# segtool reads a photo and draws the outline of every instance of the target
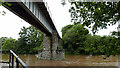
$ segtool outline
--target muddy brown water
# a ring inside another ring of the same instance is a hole
[[[29,66],[118,66],[118,56],[110,56],[109,58],[105,59],[103,59],[103,55],[99,56],[95,56],[81,55],[68,55],[64,56],[66,57],[66,59],[61,61],[59,60],[43,60],[37,59],[35,55],[18,55],[23,61],[24,62]],[[2,60],[4,61],[8,61],[8,55],[2,54]]]

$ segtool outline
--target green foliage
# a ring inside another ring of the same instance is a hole
[[[66,31],[66,32],[62,39],[63,39],[63,44],[64,46],[63,47],[69,51],[74,54],[75,52],[75,54],[80,53],[84,52],[83,51],[82,48],[83,50],[83,42],[85,39],[85,35],[87,35],[89,33],[88,30],[81,25],[74,25],[73,27]]]
[[[65,0],[62,0],[61,4],[64,6],[66,4]]]
[[[43,44],[41,43],[40,47],[36,47],[35,51],[36,49],[36,51],[44,49],[43,48]]]
[[[110,33],[112,34],[110,35],[120,37],[120,32],[114,31]]]
[[[30,54],[37,53],[37,49],[39,49],[41,44],[42,44],[43,37],[43,33],[39,30],[32,26],[31,26],[27,28],[23,27],[20,32],[20,34],[19,32],[20,37],[17,42],[17,46],[18,50],[17,48],[17,53],[23,53],[21,54],[28,53]]]
[[[15,44],[16,40],[14,39],[9,39],[5,40],[5,41],[2,47],[3,50],[14,50],[15,46]]]
[[[33,45],[40,46],[43,38],[42,39],[43,35],[42,37],[43,33],[41,31],[32,26],[31,26],[27,28],[23,27],[20,32],[19,34],[21,39],[22,37],[24,40],[25,42],[26,40],[26,44]]]
[[[72,28],[68,29],[62,38],[62,42],[63,40],[62,44],[66,51],[65,55],[66,54],[78,54],[93,55],[106,55],[108,58],[111,54],[112,55],[120,54],[120,38],[117,38],[113,36],[103,36],[103,37],[95,35],[92,36],[87,33],[89,33],[87,29],[85,29],[82,25],[78,24],[79,25],[73,25]],[[63,28],[64,30],[64,27]]]
[[[74,25],[68,25],[63,28],[62,29],[62,38],[64,35],[67,31],[68,30]]]
[[[114,31],[111,36],[102,36],[104,37],[94,35],[94,36],[88,35],[89,34],[84,34],[84,30],[80,35],[80,32],[77,33],[78,29],[79,31],[80,29],[73,28],[75,25],[80,24],[89,28],[93,28],[92,29],[93,34],[94,34],[100,29],[106,29],[108,25],[109,26],[116,24],[117,21],[120,20],[120,1],[118,2],[88,2],[72,1],[71,4],[71,9],[70,7],[69,11],[71,14],[71,21],[75,23],[74,24],[71,28],[68,29],[64,27],[62,30],[63,35],[62,37],[63,43],[62,41],[63,47],[67,50],[69,50],[65,53],[70,54],[84,54],[91,55],[89,54],[96,55],[104,55],[108,56],[113,55],[120,54],[120,33]],[[63,30],[66,29],[68,30]],[[84,35],[81,35],[82,34]]]
[[[15,53],[24,54],[28,52],[28,50],[26,42],[24,39],[25,38],[19,38],[16,42],[16,48],[15,46],[16,50]]]
[[[0,40],[0,47],[4,44],[5,40],[9,38],[6,37],[1,37]]]
[[[119,12],[120,8],[120,1],[118,2],[85,2],[73,1],[75,2],[71,2],[71,9],[70,7],[69,11],[71,14],[72,21],[75,22],[79,23],[90,28],[92,28],[92,32],[95,34],[97,30],[98,32],[99,28],[101,29],[105,29],[108,27],[106,26],[114,25],[119,19],[120,21],[120,10]]]
[[[89,54],[98,55],[108,55],[106,56],[114,55],[118,54],[117,48],[118,50],[119,48],[118,49],[119,45],[117,45],[118,40],[116,40],[117,38],[110,36],[102,36],[104,37],[93,35],[95,36],[90,36],[89,34],[86,38],[86,41],[84,42],[85,50],[85,54]]]
[[[88,35],[87,34],[86,39],[84,42],[84,46],[85,54],[99,54],[98,49],[99,48],[97,48],[100,42],[101,42],[100,39],[102,37],[98,36],[94,35],[95,36]]]
[[[3,50],[10,50],[10,49],[14,51],[15,53],[24,54],[34,54],[38,52],[38,49],[41,49],[42,47],[43,33],[34,27],[32,26],[31,26],[27,28],[23,27],[20,32],[20,34],[19,32],[20,38],[17,40],[11,38],[6,40],[5,41],[2,47]]]

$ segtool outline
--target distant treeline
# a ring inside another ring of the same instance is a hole
[[[63,47],[66,51],[66,54],[77,54],[92,55],[106,55],[108,56],[113,55],[120,54],[120,37],[118,36],[115,37],[115,36],[117,32],[115,34],[115,30],[113,33],[112,32],[110,36],[104,36],[90,35],[88,30],[83,26],[79,24],[75,25],[68,25],[62,28],[62,43]]]

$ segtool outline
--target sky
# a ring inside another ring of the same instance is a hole
[[[0,7],[0,11],[3,11],[3,9],[6,13],[4,16],[0,14],[0,37],[11,37],[15,39],[18,39],[19,37],[19,35],[18,34],[23,26],[28,27],[31,25],[29,24],[14,14],[5,8],[1,6]],[[57,29],[58,32],[61,37],[62,35],[61,31],[62,27],[63,27],[69,24],[74,24],[71,22],[70,13],[68,12],[70,5],[68,2],[65,6],[61,5],[61,0],[47,0],[48,5],[49,7],[50,13],[52,16],[53,21],[54,19],[54,24]],[[117,23],[116,25],[108,27],[108,29],[104,30],[100,30],[97,34],[97,35],[101,35],[101,36],[105,35],[109,35],[109,32],[112,31],[116,31]]]
[[[31,26],[26,22],[25,22],[20,18],[5,8],[1,6],[0,7],[1,11],[0,9],[1,12],[4,11],[7,13],[5,15],[1,15],[0,13],[0,37],[11,37],[15,39],[17,39],[19,37],[18,33],[19,33],[21,28],[24,26],[29,27],[27,26]]]

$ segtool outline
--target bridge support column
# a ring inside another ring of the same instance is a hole
[[[47,34],[43,34],[43,49],[38,51],[38,58],[41,59],[49,59],[47,60],[51,59],[51,37],[46,35]]]
[[[47,36],[45,33],[43,36],[43,49],[38,51],[38,58],[43,59],[49,59],[56,60],[60,60],[64,59],[64,50],[60,50],[58,46],[59,46],[59,39],[56,31],[53,31],[52,36],[53,37]]]
[[[52,36],[52,59],[55,60],[63,60],[65,58],[64,54],[64,50],[59,49],[60,44],[59,41],[60,40],[58,36],[56,31],[53,31]]]
[[[56,31],[53,31],[52,36],[52,59],[57,59],[57,55],[58,45],[58,36]]]

